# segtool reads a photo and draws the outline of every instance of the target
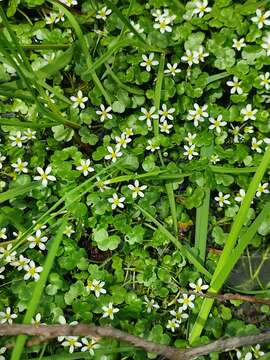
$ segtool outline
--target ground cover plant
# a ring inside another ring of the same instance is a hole
[[[44,324],[85,324],[106,325],[155,343],[182,349],[198,346],[226,337],[254,335],[269,330],[270,312],[270,250],[269,239],[270,227],[269,174],[270,152],[270,1],[243,1],[115,0],[5,0],[0,2],[0,246],[0,327],[9,324],[32,324],[38,329]],[[160,355],[112,338],[68,335],[29,344],[25,335],[0,337],[0,359],[163,359]],[[197,359],[253,359],[269,357],[270,343],[253,342],[240,348],[223,348]]]

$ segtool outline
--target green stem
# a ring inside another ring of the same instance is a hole
[[[39,304],[44,288],[55,258],[63,236],[63,232],[68,221],[64,218],[61,222],[59,229],[55,237],[52,241],[52,243],[48,252],[40,277],[36,284],[29,304],[25,315],[23,320],[23,324],[30,324],[31,320],[35,314]],[[20,360],[21,356],[27,336],[23,335],[19,335],[16,340],[14,348],[11,355],[11,360]]]
[[[219,291],[223,285],[232,268],[230,267],[233,251],[241,230],[246,220],[247,214],[258,187],[268,167],[270,160],[270,147],[268,147],[251,181],[246,195],[234,221],[223,251],[216,268],[210,285],[209,291],[215,293]],[[209,299],[205,299],[203,303],[199,314],[190,334],[189,340],[191,344],[200,336],[213,304]],[[242,247],[241,250],[244,251],[245,247]],[[239,258],[242,253],[238,253]]]

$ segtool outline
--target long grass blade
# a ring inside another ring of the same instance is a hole
[[[246,195],[238,212],[234,221],[223,251],[216,268],[212,279],[210,285],[209,292],[216,293],[220,290],[224,283],[224,280],[220,275],[227,267],[230,263],[230,260],[233,249],[238,239],[241,230],[246,219],[249,208],[254,197],[259,184],[261,181],[267,169],[270,162],[270,147],[268,147],[255,174],[254,175],[250,184]],[[203,303],[196,321],[191,331],[189,339],[190,343],[193,343],[200,335],[203,329],[213,304],[212,299],[205,299]]]
[[[209,187],[204,189],[205,193],[205,196],[203,202],[201,206],[197,208],[196,213],[195,235],[195,248],[199,250],[199,255],[203,262],[205,261],[206,249],[207,244],[208,222],[209,211],[210,197],[210,191]]]
[[[147,43],[145,40],[138,32],[130,22],[122,13],[117,6],[113,4],[110,0],[104,0],[105,4],[114,12],[123,23],[138,39],[140,41],[144,44],[148,44]]]
[[[65,14],[74,30],[78,38],[80,45],[85,57],[87,64],[88,70],[92,65],[92,60],[90,56],[89,47],[87,42],[77,21],[70,11],[68,11],[65,7],[53,0],[49,0],[49,2],[56,6],[59,10]],[[91,75],[94,83],[98,87],[105,99],[108,104],[111,104],[111,100],[109,95],[104,88],[101,82],[95,72],[93,68],[90,72]]]
[[[207,279],[210,280],[212,276],[212,274],[206,269],[196,257],[193,253],[191,249],[190,249],[186,246],[180,243],[178,239],[171,234],[162,224],[153,217],[150,213],[140,206],[139,205],[135,205],[136,208],[142,212],[145,216],[147,218],[154,223],[167,238],[182,252],[183,256],[187,258],[196,268],[200,273],[204,274]]]
[[[23,195],[33,190],[38,187],[38,184],[36,183],[31,183],[31,184],[23,186],[19,186],[15,188],[8,190],[7,191],[0,194],[0,203],[2,203],[9,200],[14,199],[19,196],[22,195]]]
[[[47,256],[43,267],[43,271],[41,272],[40,279],[38,280],[34,289],[32,297],[29,304],[25,315],[23,320],[23,324],[29,324],[35,313],[39,304],[46,282],[52,267],[60,244],[63,236],[63,232],[65,228],[67,223],[67,219],[63,219],[60,224],[60,226],[55,237],[52,241],[52,243]],[[11,356],[11,360],[20,360],[21,356],[27,336],[23,335],[18,336],[13,350]]]

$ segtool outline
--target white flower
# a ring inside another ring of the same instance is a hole
[[[175,108],[170,108],[168,109],[166,104],[162,104],[162,110],[161,108],[158,112],[160,116],[160,122],[162,122],[167,119],[169,120],[173,120],[173,115],[171,115],[175,112]]]
[[[255,23],[257,23],[258,28],[261,29],[262,29],[264,25],[270,25],[270,19],[266,19],[270,16],[270,11],[266,11],[264,14],[261,9],[257,9],[256,12],[256,14],[257,16],[251,18],[251,20]]]
[[[109,107],[105,108],[104,104],[101,104],[100,106],[100,110],[97,110],[96,113],[98,115],[100,115],[100,121],[102,122],[106,119],[112,119],[112,114],[110,114],[110,112],[112,109],[110,105]]]
[[[239,350],[236,351],[237,359],[240,360],[251,360],[252,358],[252,354],[251,352],[247,352],[243,357],[242,354]]]
[[[262,80],[260,84],[265,87],[266,90],[269,90],[270,88],[270,73],[268,72],[264,73],[266,74],[262,74],[259,76],[261,80]]]
[[[2,280],[6,277],[2,274],[5,270],[5,267],[3,266],[1,267],[0,268],[0,279]],[[0,359],[1,360],[1,357]]]
[[[176,75],[176,74],[181,72],[181,69],[178,69],[178,65],[179,64],[175,63],[172,65],[169,63],[167,63],[167,69],[164,70],[165,75],[166,74],[169,74],[173,76],[174,78]]]
[[[195,139],[197,135],[196,133],[194,134],[193,134],[189,132],[188,131],[188,135],[183,139],[188,142],[188,145],[192,145],[193,144],[193,140]]]
[[[31,260],[29,264],[26,265],[24,269],[26,272],[26,274],[24,276],[24,280],[29,280],[27,279],[33,278],[36,282],[40,277],[39,273],[41,273],[43,269],[41,266],[36,267],[35,262]]]
[[[28,171],[27,167],[28,163],[29,162],[24,162],[19,158],[18,158],[16,163],[11,164],[11,166],[16,170],[14,171],[19,173],[19,174],[23,172],[23,173],[27,173]]]
[[[145,67],[146,67],[146,71],[150,72],[151,71],[151,67],[154,66],[158,65],[160,63],[156,60],[154,60],[154,53],[150,53],[149,57],[145,56],[143,53],[142,58],[144,61],[140,63],[140,66]]]
[[[211,163],[214,164],[215,164],[220,161],[220,159],[218,155],[213,155],[215,154],[211,155],[210,160]]]
[[[182,320],[186,320],[188,318],[188,314],[184,313],[183,311],[183,307],[178,307],[177,311],[173,310],[170,311],[170,313],[173,317],[174,315],[174,320],[178,323],[180,324],[182,321]]]
[[[185,310],[189,307],[192,309],[193,307],[194,309],[194,304],[193,302],[195,298],[195,295],[192,295],[188,296],[188,294],[183,294],[183,298],[178,299],[177,301],[181,304],[182,304],[182,309]]]
[[[150,109],[151,110],[147,110],[147,109],[142,107],[141,109],[141,113],[142,111],[143,115],[139,116],[139,120],[143,121],[146,120],[147,125],[150,129],[152,125],[152,119],[158,119],[158,115],[156,113],[155,115],[156,109],[153,105]]]
[[[103,288],[106,282],[94,279],[93,281],[89,280],[88,281],[86,286],[86,290],[89,294],[91,292],[89,291],[94,291],[97,298],[101,295],[99,294],[106,294],[106,289]]]
[[[209,116],[209,115],[206,111],[208,107],[206,104],[201,107],[196,103],[194,105],[194,110],[189,110],[187,118],[188,120],[192,120],[194,121],[194,125],[196,128],[199,124],[199,122],[204,122],[204,118],[210,117]]]
[[[154,301],[154,299],[149,300],[147,296],[145,294],[144,299],[144,304],[146,305],[146,309],[147,313],[151,313],[153,311],[151,310],[157,309],[155,310],[159,309],[159,305]]]
[[[151,140],[146,141],[148,142],[148,146],[146,146],[146,150],[151,150],[149,151],[153,152],[160,149],[160,146],[156,144]]]
[[[270,33],[267,33],[265,37],[262,38],[263,42],[261,46],[262,46],[262,48],[266,50],[266,55],[269,56],[270,56]]]
[[[12,141],[11,146],[14,147],[22,148],[23,143],[26,139],[26,135],[25,137],[21,132],[22,131],[17,131],[14,133],[13,131],[9,137],[10,140]]]
[[[41,231],[39,230],[37,230],[35,236],[30,236],[26,239],[30,242],[29,247],[30,248],[35,248],[36,246],[41,250],[45,250],[46,248],[45,244],[44,243],[49,239],[45,236],[42,236]]]
[[[23,131],[24,136],[28,139],[26,140],[31,140],[36,139],[36,131],[33,130],[29,128],[25,131]]]
[[[144,32],[144,30],[140,25],[139,23],[133,23],[135,22],[131,20],[130,22],[131,24],[138,33],[140,34]],[[133,37],[134,35],[134,33],[130,32],[128,34],[129,37]]]
[[[227,83],[226,84],[231,87],[232,87],[230,91],[231,94],[234,94],[236,91],[240,96],[243,92],[243,91],[241,87],[241,80],[240,82],[236,76],[234,76],[233,79],[233,81],[227,81]]]
[[[239,142],[243,137],[244,136],[240,134],[240,130],[241,130],[239,126],[235,126],[235,127],[232,125],[231,124],[232,130],[228,130],[233,134],[234,138],[233,139],[234,143],[239,143]]]
[[[202,18],[206,12],[207,13],[211,12],[211,7],[208,7],[208,1],[206,0],[202,0],[204,1],[197,1],[196,4],[196,8],[194,9],[193,14],[198,14],[199,18]]]
[[[181,57],[181,59],[183,62],[187,62],[189,66],[192,66],[192,64],[198,64],[199,62],[199,56],[198,52],[194,51],[190,51],[188,48],[186,51],[186,55]]]
[[[25,266],[30,262],[30,259],[26,258],[22,255],[21,256],[20,254],[19,259],[12,261],[11,264],[12,266],[16,267],[18,271],[23,270],[21,269],[25,270]]]
[[[245,39],[243,38],[238,39],[240,40],[234,39],[233,38],[233,43],[232,47],[239,51],[244,47],[246,47]]]
[[[58,322],[62,325],[63,325],[67,324],[66,319],[65,320],[64,316],[60,315],[58,318]],[[58,342],[61,342],[67,337],[63,336],[58,336],[57,339]],[[71,326],[73,326],[78,324],[78,322],[76,321],[72,321],[72,322],[68,324]],[[61,345],[63,345],[62,343]]]
[[[165,17],[169,17],[169,11],[166,7],[163,12],[159,9],[153,9],[152,13],[151,11],[153,17],[155,18],[155,21],[159,21],[161,19]]]
[[[100,10],[98,11],[96,15],[96,19],[101,19],[105,21],[107,19],[107,15],[108,17],[112,12],[112,10],[108,8],[106,6],[104,7]]]
[[[200,46],[197,52],[198,54],[199,61],[204,62],[204,58],[205,58],[209,56],[209,53],[205,52],[204,53],[204,49],[203,46]]]
[[[13,319],[16,319],[17,317],[17,315],[16,314],[12,314],[11,312],[11,308],[9,307],[7,307],[4,312],[0,312],[0,324],[3,324],[7,322],[7,323],[11,324],[13,323]]]
[[[253,354],[256,359],[260,358],[261,357],[265,354],[264,352],[260,350],[260,344],[258,344],[254,347],[252,347]]]
[[[3,356],[2,355],[6,352],[7,348],[5,347],[1,347],[0,350],[0,360],[5,360],[5,357]]]
[[[98,176],[96,179],[97,179],[97,183],[96,184],[100,191],[103,192],[104,192],[105,189],[110,189],[110,187],[106,185],[110,183],[108,179],[107,181],[105,180],[106,181],[101,180]]]
[[[239,192],[235,198],[235,201],[238,202],[242,203],[242,201],[243,201],[246,194],[245,190],[244,189],[240,189]]]
[[[159,124],[160,132],[163,132],[168,134],[170,133],[170,129],[174,127],[173,126],[172,124],[168,124],[167,120],[166,119],[163,123]]]
[[[48,184],[48,180],[51,181],[56,181],[56,180],[55,176],[51,175],[48,175],[51,173],[52,169],[52,168],[49,164],[45,170],[45,172],[41,167],[37,167],[37,172],[41,175],[35,176],[34,175],[34,180],[41,181],[43,187],[46,187]]]
[[[73,6],[78,4],[77,0],[59,0],[59,1],[69,7]]]
[[[120,149],[121,147],[126,148],[128,143],[132,141],[125,133],[122,133],[120,137],[118,136],[115,137],[116,145],[116,147],[117,145]]]
[[[1,155],[1,152],[0,154],[0,169],[2,169],[2,165],[3,167],[2,163],[6,158],[6,157]]]
[[[4,228],[0,228],[0,239],[5,239],[3,240],[7,239],[6,230],[8,229]]]
[[[218,203],[220,207],[223,207],[225,203],[226,204],[229,205],[230,203],[230,201],[228,199],[230,198],[230,194],[224,194],[221,192],[219,192],[217,197],[214,198]]]
[[[56,23],[57,15],[57,14],[52,12],[48,15],[45,15],[45,21],[47,25],[51,25],[55,23]]]
[[[247,104],[246,107],[241,109],[241,114],[244,115],[244,121],[249,120],[249,119],[252,120],[256,120],[256,116],[255,116],[258,110],[256,109],[252,110],[252,108],[251,104]]]
[[[95,353],[94,350],[100,348],[100,346],[97,342],[97,339],[95,338],[88,339],[85,337],[81,339],[82,343],[83,343],[83,347],[82,347],[81,351],[84,352],[88,351],[92,357]]]
[[[260,147],[261,144],[262,146],[263,140],[257,140],[254,136],[252,139],[251,149],[254,151],[259,152],[257,153],[262,153],[262,149]]]
[[[42,323],[41,322],[41,314],[39,313],[37,313],[34,319],[33,317],[31,320],[31,324],[37,326],[42,325],[40,324],[44,325],[46,324]]]
[[[36,220],[32,220],[32,223],[35,225],[34,230],[36,230],[36,231],[40,229],[46,229],[47,227],[47,225],[45,224],[42,225],[38,223],[37,222]]]
[[[73,100],[73,104],[72,107],[75,108],[80,107],[82,109],[86,108],[84,103],[88,101],[88,97],[84,97],[81,90],[80,89],[77,93],[77,96],[71,96],[70,98],[72,102]]]
[[[111,302],[107,305],[109,306],[104,306],[102,307],[103,313],[102,317],[105,318],[109,317],[112,321],[114,318],[114,314],[120,311],[119,310],[119,309],[115,307],[113,307],[113,303]]]
[[[82,172],[84,176],[87,176],[89,173],[94,171],[94,168],[90,166],[90,161],[91,163],[90,159],[85,159],[87,160],[81,159],[80,161],[80,165],[76,167],[76,169]]]
[[[174,319],[170,320],[170,318],[167,323],[166,328],[173,332],[173,334],[178,327],[179,329],[180,324],[179,326],[179,322],[178,322]]]
[[[111,159],[113,163],[116,162],[117,158],[122,156],[122,152],[120,150],[119,146],[117,146],[116,145],[115,150],[110,146],[108,146],[107,149],[109,153],[109,154],[104,157],[106,160],[110,160]]]
[[[110,198],[109,197],[108,202],[112,204],[111,206],[113,210],[117,208],[117,207],[121,208],[124,208],[124,205],[125,197],[121,197],[119,198],[117,194],[118,193],[114,193],[112,198]]]
[[[14,260],[17,253],[17,252],[12,250],[12,244],[8,244],[6,248],[0,247],[0,259],[3,259],[6,263],[10,263]]]
[[[65,234],[69,239],[74,232],[75,234],[75,232],[72,227],[72,225],[67,225],[64,230],[63,233],[64,234]]]
[[[124,135],[125,133],[126,137],[130,137],[130,136],[134,135],[133,130],[132,128],[126,128],[123,133]]]
[[[160,33],[171,32],[172,32],[172,27],[170,26],[171,20],[170,18],[163,18],[159,19],[159,22],[154,23],[154,28],[157,29],[159,29]]]
[[[219,135],[221,132],[221,127],[223,127],[227,125],[227,123],[226,121],[222,121],[223,117],[222,115],[218,115],[217,119],[211,118],[209,118],[209,120],[211,123],[211,125],[209,127],[210,130],[215,130]]]
[[[209,286],[205,284],[206,285],[203,285],[203,281],[202,278],[200,278],[198,279],[196,284],[194,283],[189,283],[189,286],[197,293],[202,293],[203,291],[208,289],[209,287]]]
[[[260,184],[262,183],[260,183],[257,189],[256,194],[257,197],[260,197],[262,193],[269,193],[268,186],[270,184],[266,183]]]
[[[82,347],[82,344],[78,341],[79,337],[77,336],[67,336],[62,344],[62,346],[67,347],[69,347],[69,353],[73,353],[76,348]]]
[[[184,150],[186,150],[183,154],[188,157],[188,160],[192,160],[194,156],[197,156],[198,154],[199,153],[195,151],[195,144],[193,144],[190,146],[184,145]]]
[[[137,180],[135,180],[134,185],[130,184],[129,183],[128,188],[132,191],[132,195],[133,199],[136,199],[139,194],[140,197],[144,197],[143,189],[144,190],[148,187],[145,185],[140,186],[139,181]]]

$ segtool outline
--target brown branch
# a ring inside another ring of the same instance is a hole
[[[206,355],[212,352],[222,352],[232,350],[236,348],[249,345],[253,345],[259,343],[270,342],[270,331],[256,335],[252,335],[241,337],[232,337],[218,340],[209,344],[197,347],[185,349],[179,349],[169,346],[157,344],[114,328],[110,327],[103,327],[92,325],[81,324],[73,326],[67,325],[29,325],[13,324],[11,325],[0,325],[0,336],[15,336],[21,334],[32,336],[37,336],[40,338],[35,338],[31,340],[32,344],[37,344],[37,339],[41,342],[48,341],[59,336],[88,336],[97,338],[104,337],[108,337],[129,343],[148,352],[151,352],[163,355],[168,359],[173,360],[189,360],[202,355]]]
[[[181,290],[180,289],[179,294],[192,294],[199,297],[208,298],[213,298],[217,300],[222,302],[234,300],[239,300],[241,301],[253,303],[270,305],[270,300],[265,299],[256,297],[255,296],[238,294],[230,293],[221,294],[203,293],[197,293],[193,291]]]

